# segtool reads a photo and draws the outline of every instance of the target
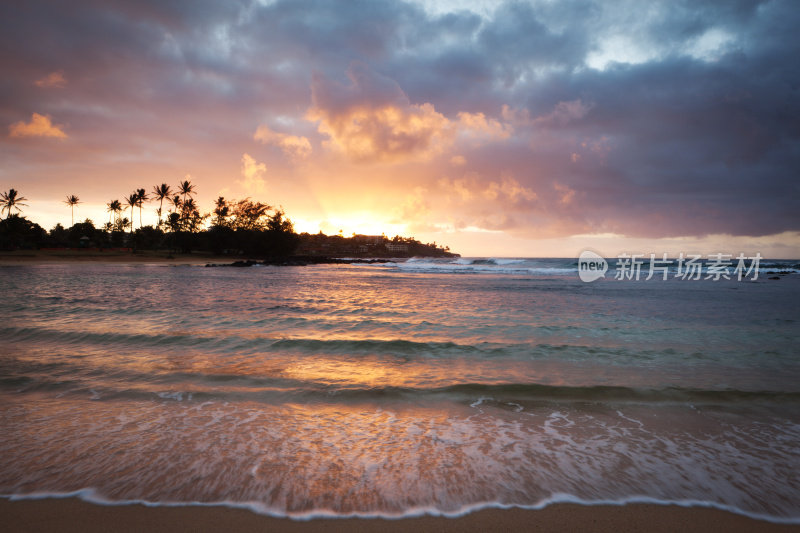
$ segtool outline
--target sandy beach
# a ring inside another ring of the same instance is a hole
[[[301,521],[263,516],[246,510],[221,507],[147,507],[140,505],[107,506],[90,504],[74,498],[59,499],[10,501],[6,499],[0,500],[0,521],[6,531],[25,532],[129,532],[141,531],[175,533],[186,531],[283,531],[296,533],[324,531],[333,532],[464,532],[523,531],[554,532],[558,531],[641,532],[793,532],[800,531],[800,526],[766,522],[714,509],[636,504],[621,506],[585,506],[559,503],[537,511],[518,509],[492,509],[480,511],[458,518],[431,517],[409,518],[397,520],[375,519],[320,519]]]

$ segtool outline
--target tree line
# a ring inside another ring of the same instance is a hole
[[[59,223],[48,232],[21,214],[27,200],[14,188],[0,194],[0,215],[6,214],[0,222],[0,250],[52,248],[129,248],[133,250],[166,250],[186,253],[195,251],[268,258],[287,257],[297,253],[314,256],[363,256],[367,257],[456,256],[446,247],[422,243],[413,238],[396,236],[391,240],[384,236],[353,236],[295,233],[293,225],[282,209],[250,198],[228,200],[221,196],[216,199],[211,213],[201,213],[195,200],[196,186],[185,179],[174,189],[166,183],[155,185],[149,193],[144,188],[136,189],[121,201],[115,198],[106,204],[110,219],[99,228],[89,219],[75,223],[75,208],[82,202],[77,195],[68,195],[64,202],[70,209],[72,225],[67,229]],[[142,212],[146,202],[156,202],[157,225],[142,225]],[[134,226],[138,209],[139,227]]]
[[[0,224],[0,249],[9,250],[24,248],[66,247],[129,248],[136,250],[169,250],[187,252],[194,250],[271,257],[291,255],[298,244],[292,223],[282,209],[248,198],[240,200],[228,200],[220,196],[215,202],[215,209],[210,213],[201,213],[195,200],[196,186],[186,179],[174,189],[165,183],[154,186],[149,193],[144,188],[136,189],[121,201],[115,198],[106,204],[110,219],[99,228],[89,219],[78,223],[74,222],[75,207],[82,202],[77,195],[68,195],[64,203],[70,208],[72,225],[69,229],[58,224],[48,232],[22,215],[22,208],[28,206],[26,198],[13,188],[0,194],[0,215],[6,214]],[[146,202],[157,202],[156,212],[158,220],[156,225],[144,226],[142,212]],[[206,229],[206,221],[210,219],[212,224]],[[139,223],[135,228],[137,208]]]

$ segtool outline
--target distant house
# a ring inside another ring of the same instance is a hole
[[[353,240],[360,243],[373,244],[380,244],[386,238],[382,235],[371,235],[353,234]]]
[[[408,245],[399,243],[388,242],[385,246],[388,251],[393,252],[408,252]]]

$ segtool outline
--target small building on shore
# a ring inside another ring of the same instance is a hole
[[[386,249],[391,252],[397,252],[408,253],[408,245],[404,243],[387,242],[385,245]]]

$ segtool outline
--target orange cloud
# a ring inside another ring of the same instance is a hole
[[[292,158],[301,159],[307,158],[312,152],[312,147],[309,140],[305,137],[286,134],[273,131],[267,125],[262,125],[257,128],[253,138],[265,144],[278,146],[286,155]]]
[[[348,69],[349,85],[330,82],[320,76],[315,76],[312,85],[312,105],[307,114],[307,119],[318,123],[318,131],[330,138],[324,145],[337,150],[356,161],[370,161],[425,160],[444,152],[452,146],[459,134],[478,140],[500,140],[508,138],[512,132],[510,127],[479,113],[460,112],[456,121],[436,111],[432,103],[413,104],[395,81],[372,71],[363,64],[355,63]]]
[[[461,131],[473,136],[478,136],[487,137],[493,139],[508,139],[514,130],[507,124],[503,124],[494,119],[489,119],[482,113],[476,113],[460,112],[458,115],[458,126]]]
[[[266,182],[263,176],[266,172],[266,165],[262,163],[258,163],[253,157],[246,153],[244,153],[241,160],[241,172],[244,179],[239,182],[247,192],[249,194],[256,194],[263,193],[266,188]]]
[[[509,176],[503,176],[500,182],[491,181],[484,192],[484,197],[491,200],[501,198],[513,204],[517,204],[523,202],[529,202],[537,200],[538,196],[533,190],[520,184],[517,180]]]
[[[64,76],[63,71],[58,71],[49,74],[46,76],[34,82],[35,85],[42,88],[62,88],[66,86],[67,81]]]
[[[367,105],[350,109],[345,113],[335,114],[326,109],[316,108],[309,112],[309,118],[319,122],[318,131],[330,137],[326,145],[339,150],[355,160],[394,160],[402,158],[417,158],[426,159],[441,152],[450,143],[452,136],[447,118],[435,111],[433,105],[427,103],[420,105],[410,104],[404,107],[388,105],[380,108],[371,107]]]
[[[532,206],[539,198],[534,190],[521,184],[512,175],[503,175],[499,181],[487,180],[475,172],[468,172],[462,178],[452,179],[443,178],[438,181],[439,186],[451,200],[459,200],[463,202],[472,200],[481,201],[499,201],[506,205]]]
[[[20,121],[9,126],[9,133],[10,137],[53,137],[63,139],[68,137],[61,128],[62,126],[53,124],[49,116],[42,115],[37,113],[32,113],[31,122],[27,123]]]

